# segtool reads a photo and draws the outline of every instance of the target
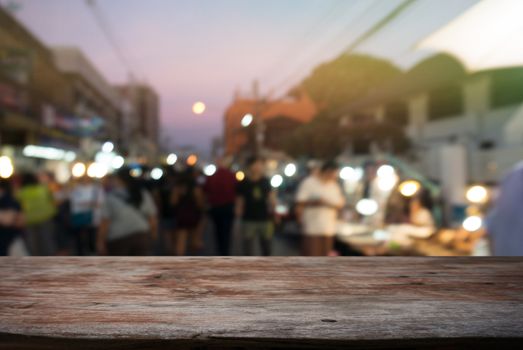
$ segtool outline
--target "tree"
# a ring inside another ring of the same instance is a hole
[[[342,127],[340,111],[343,107],[363,98],[373,91],[401,74],[400,70],[388,61],[364,55],[342,55],[336,59],[321,65],[293,91],[304,89],[311,97],[319,108],[320,112],[312,121],[299,127],[291,133],[285,145],[286,152],[295,157],[304,156],[316,158],[332,158],[340,154],[350,141],[358,145],[367,145],[374,140],[383,136],[388,126],[365,123],[347,128]],[[397,136],[400,144],[404,143],[404,137],[402,132],[396,130],[392,133],[394,139],[390,142],[394,144]]]
[[[301,85],[314,101],[320,110],[334,113],[342,107],[366,96],[368,93],[401,74],[401,72],[398,68],[388,61],[364,55],[345,55],[345,54],[332,61],[318,66],[309,77],[304,80]]]
[[[340,134],[339,121],[325,114],[320,114],[310,122],[299,127],[295,131],[291,133],[285,144],[285,151],[292,156],[297,158],[302,156],[323,159],[333,158],[341,152],[342,146]]]

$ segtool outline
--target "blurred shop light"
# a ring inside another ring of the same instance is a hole
[[[348,166],[344,166],[340,171],[339,175],[342,180],[352,182],[356,182],[360,180],[363,176],[363,170],[360,168],[355,168]]]
[[[377,176],[381,178],[385,178],[395,176],[395,171],[393,167],[389,165],[383,165],[379,167],[377,171]]]
[[[55,177],[57,182],[61,184],[65,184],[70,180],[71,176],[71,171],[68,164],[62,162],[58,164],[57,165],[55,171]]]
[[[100,179],[107,175],[108,171],[107,165],[96,162],[93,163],[88,166],[87,171],[87,175],[92,178],[95,178]]]
[[[391,235],[389,232],[382,230],[377,230],[373,232],[373,238],[378,241],[384,241],[389,240]]]
[[[347,181],[353,179],[355,176],[355,169],[349,166],[345,166],[340,170],[339,177],[343,180]]]
[[[6,179],[12,176],[14,172],[14,167],[12,161],[9,157],[5,156],[1,156],[0,159],[0,178]]]
[[[364,199],[366,198],[359,200],[356,205],[356,209],[358,213],[364,216],[370,216],[376,214],[378,210],[378,205],[376,201],[372,199]]]
[[[283,178],[281,175],[277,174],[271,177],[270,183],[273,188],[277,188],[281,186],[283,183]]]
[[[392,175],[384,177],[378,177],[377,181],[377,185],[380,190],[386,192],[388,192],[392,190],[396,185],[398,181],[397,175],[393,174]]]
[[[76,158],[76,153],[72,151],[66,151],[64,156],[64,160],[67,162],[71,162],[75,160]]]
[[[73,177],[77,178],[82,177],[84,176],[86,172],[86,168],[85,164],[78,162],[80,163],[75,163],[72,168],[72,173]]]
[[[241,124],[243,127],[247,127],[253,122],[253,118],[254,119],[252,114],[248,113],[249,114],[245,114],[243,118],[241,120]]]
[[[163,174],[163,170],[160,168],[153,168],[151,171],[151,178],[154,180],[158,180],[162,178]]]
[[[401,194],[405,197],[411,197],[413,196],[420,190],[421,186],[419,182],[414,180],[409,180],[402,182],[399,187],[399,190]]]
[[[268,159],[267,165],[268,169],[272,171],[275,171],[278,167],[278,161],[273,159],[269,160]]]
[[[102,151],[105,153],[109,153],[113,151],[114,149],[114,144],[112,142],[106,141],[102,146]]]
[[[142,176],[143,172],[142,168],[138,167],[134,167],[136,168],[132,168],[129,172],[131,176],[137,178]]]
[[[111,167],[114,169],[120,169],[125,163],[125,159],[121,156],[116,156],[112,159],[111,163]]]
[[[488,194],[488,190],[483,186],[477,185],[469,188],[466,193],[466,197],[469,202],[476,204],[483,204],[487,202],[488,200],[489,195]]]
[[[277,204],[275,208],[275,213],[282,216],[287,215],[289,212],[289,208],[287,205],[283,204]]]
[[[237,181],[243,181],[245,178],[245,173],[242,171],[237,171],[236,173],[236,177]]]
[[[190,154],[192,155],[189,155],[186,161],[186,162],[188,166],[193,166],[197,164],[198,158],[195,154]]]
[[[177,161],[178,158],[176,154],[172,153],[168,155],[166,159],[166,163],[169,165],[174,165]]]
[[[295,175],[297,171],[297,168],[295,164],[291,163],[290,163],[286,165],[284,169],[284,173],[287,177],[291,177]]]
[[[214,175],[217,169],[215,165],[214,164],[210,164],[206,166],[205,166],[203,170],[203,171],[206,176],[210,176]]]
[[[50,160],[62,160],[70,162],[76,160],[76,153],[72,151],[64,151],[66,150],[51,147],[47,147],[32,145],[28,145],[24,147],[23,152],[24,156],[28,157],[45,159]]]
[[[466,231],[470,232],[474,232],[480,230],[483,225],[483,221],[481,217],[477,216],[468,216],[463,222],[463,227]]]

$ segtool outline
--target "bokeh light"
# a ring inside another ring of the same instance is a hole
[[[109,153],[113,151],[114,149],[114,144],[112,142],[108,141],[102,145],[102,151],[105,153]]]
[[[151,174],[150,174],[152,179],[154,180],[158,180],[162,178],[163,174],[163,170],[160,168],[156,167],[151,170]]]
[[[242,171],[237,171],[236,173],[236,177],[237,181],[243,181],[245,178],[245,173]]]
[[[192,166],[196,165],[198,158],[195,154],[190,154],[192,155],[189,155],[186,161],[187,165]]]
[[[297,170],[296,164],[290,163],[285,166],[284,171],[285,176],[290,177],[294,176],[296,174]]]
[[[174,165],[177,161],[178,158],[176,154],[172,153],[168,155],[166,159],[166,163],[169,165]]]
[[[217,169],[215,165],[214,164],[210,164],[206,166],[205,166],[203,170],[203,171],[206,176],[210,176],[214,175]]]
[[[85,164],[78,162],[79,163],[75,163],[72,168],[72,173],[73,177],[77,178],[82,177],[86,174],[86,168]]]
[[[12,176],[14,172],[14,167],[12,162],[10,158],[6,156],[1,156],[0,159],[0,178],[2,178],[6,179]]]
[[[477,185],[471,187],[467,190],[466,195],[467,200],[471,202],[471,203],[480,204],[486,203],[488,200],[488,190],[483,186]]]
[[[411,197],[415,195],[420,190],[421,186],[419,182],[414,180],[409,180],[402,182],[399,187],[399,190],[401,194],[405,197]]]
[[[97,162],[91,163],[87,169],[87,175],[92,178],[100,179],[107,175],[108,171],[108,169],[106,165]]]
[[[358,213],[364,216],[370,216],[376,214],[378,210],[379,209],[378,204],[374,199],[368,199],[364,198],[364,199],[359,200],[356,205],[356,209]]]
[[[270,183],[273,188],[277,188],[281,186],[283,183],[283,178],[281,175],[277,174],[271,177]]]
[[[243,118],[241,120],[241,124],[243,127],[247,127],[253,122],[253,118],[254,119],[252,114],[248,113],[249,114],[245,114]]]
[[[469,232],[475,232],[479,230],[480,230],[483,225],[483,221],[481,217],[477,216],[469,216],[463,221],[463,225],[462,225],[465,230]]]

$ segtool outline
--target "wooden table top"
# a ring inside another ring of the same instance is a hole
[[[508,347],[523,342],[523,259],[519,258],[179,258],[156,257],[142,258],[115,258],[109,257],[75,258],[0,258],[0,349],[162,349],[203,347],[208,348],[271,348],[280,347],[327,348],[462,347]]]

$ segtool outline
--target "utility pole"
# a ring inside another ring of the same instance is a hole
[[[254,155],[261,155],[263,152],[263,146],[265,137],[264,133],[265,126],[263,122],[263,118],[261,114],[263,107],[263,102],[259,95],[259,84],[257,80],[254,79],[252,89],[253,89],[254,107],[254,144]]]

